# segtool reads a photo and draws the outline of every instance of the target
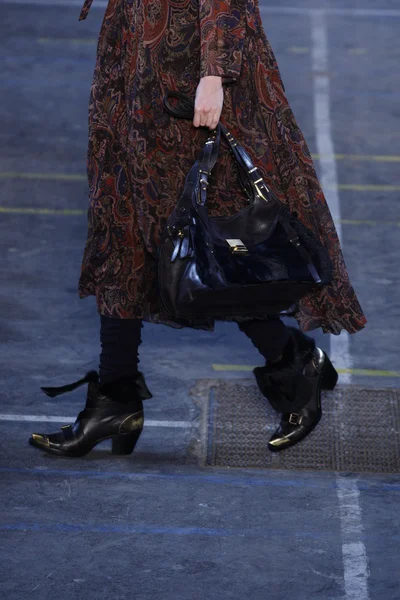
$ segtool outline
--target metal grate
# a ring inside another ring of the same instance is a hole
[[[275,454],[270,452],[267,447],[268,439],[279,423],[279,418],[251,380],[216,380],[199,383],[197,387],[198,404],[202,410],[203,443],[200,452],[202,462],[207,465],[237,467],[255,467],[283,469],[320,469],[342,471],[400,473],[400,389],[366,389],[361,387],[340,385],[334,392],[324,392],[322,398],[323,417],[316,429],[296,446]]]

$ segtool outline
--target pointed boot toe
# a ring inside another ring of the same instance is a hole
[[[34,446],[51,454],[55,454],[66,455],[63,450],[63,445],[66,441],[63,431],[68,427],[72,427],[69,425],[64,425],[59,432],[51,433],[47,434],[43,433],[32,433],[29,439],[29,443]]]
[[[49,440],[47,435],[43,434],[32,433],[30,438],[29,439],[29,443],[34,446],[41,448],[45,448],[49,447]]]
[[[271,437],[268,443],[268,449],[272,452],[277,452],[286,448],[289,447],[289,438],[285,436],[280,434],[276,431]]]
[[[304,409],[296,413],[287,414],[282,416],[280,425],[271,437],[268,443],[268,449],[272,452],[278,452],[294,445],[311,433],[321,419],[322,411],[319,405],[316,410],[312,410]]]

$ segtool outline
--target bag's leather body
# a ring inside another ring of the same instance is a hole
[[[244,148],[238,144],[220,122],[205,144],[200,155],[187,175],[183,192],[168,220],[163,235],[158,257],[158,278],[159,294],[164,308],[173,315],[180,318],[254,316],[269,314],[283,314],[311,291],[330,282],[332,278],[332,265],[326,249],[288,210],[268,188]],[[225,135],[239,164],[240,180],[249,200],[249,206],[232,216],[210,218],[207,209],[207,184],[219,154],[221,133]],[[180,92],[168,92],[163,105],[175,116],[194,114],[192,106],[180,112],[168,105],[168,95],[191,101]]]

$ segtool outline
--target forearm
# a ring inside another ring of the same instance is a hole
[[[234,82],[239,78],[242,62],[243,50],[245,41],[246,25],[245,10],[243,0],[200,0],[199,14],[200,18],[200,32],[201,54],[200,77],[211,76],[220,76],[223,84]]]

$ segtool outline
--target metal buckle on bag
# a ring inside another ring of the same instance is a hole
[[[229,245],[233,254],[234,253],[248,254],[248,250],[244,243],[239,239],[226,239],[226,241]]]
[[[261,191],[260,185],[259,187],[257,184],[259,182],[264,180],[260,179],[255,182],[253,182],[257,191],[258,194],[264,201],[269,202],[270,200],[266,197],[265,197]],[[269,191],[269,190],[265,184],[265,183],[263,184],[266,190]]]

